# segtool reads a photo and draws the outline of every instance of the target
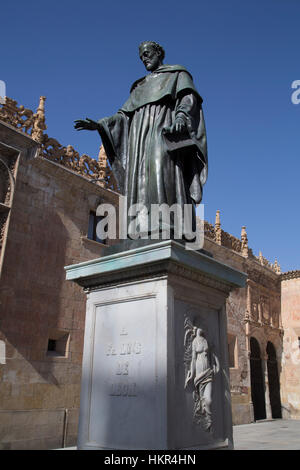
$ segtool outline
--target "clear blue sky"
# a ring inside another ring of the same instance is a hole
[[[216,209],[220,210],[223,229],[239,237],[242,224],[247,226],[249,244],[257,255],[259,250],[273,263],[276,257],[284,271],[300,268],[299,232],[300,172],[300,105],[291,104],[292,82],[300,79],[299,45],[300,41],[300,0],[184,0],[119,1],[88,0],[16,1],[1,4],[1,60],[0,79],[6,81],[7,95],[26,107],[36,109],[40,94],[47,97],[46,105],[47,133],[65,145],[71,144],[81,153],[97,157],[100,141],[96,133],[77,133],[73,128],[73,120],[86,117],[96,119],[114,114],[126,100],[132,83],[146,72],[138,57],[138,44],[144,40],[153,40],[161,43],[166,51],[165,63],[185,65],[193,75],[195,84],[203,98],[208,138],[209,162],[209,179],[204,189],[205,219],[214,223]]]

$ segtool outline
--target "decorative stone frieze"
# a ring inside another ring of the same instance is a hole
[[[103,187],[118,191],[117,183],[112,172],[103,148],[101,147],[97,160],[85,154],[81,155],[70,145],[64,146],[54,138],[47,136],[49,135],[43,132],[47,129],[45,117],[45,103],[46,97],[41,96],[39,105],[36,114],[31,110],[18,105],[16,101],[7,97],[4,104],[0,104],[0,119],[27,134],[40,144],[40,148],[39,155],[50,160],[60,164],[80,174],[89,178],[94,182],[99,184]]]

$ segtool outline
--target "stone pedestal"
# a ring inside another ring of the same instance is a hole
[[[232,448],[232,431],[231,408],[227,354],[227,336],[225,302],[230,290],[244,285],[247,276],[201,253],[187,250],[181,244],[168,240],[140,248],[112,255],[66,268],[68,280],[73,280],[85,288],[87,293],[87,305],[83,365],[78,449],[197,449]],[[206,345],[205,351],[201,351],[195,338],[200,335],[200,328]],[[188,380],[194,359],[195,375]]]

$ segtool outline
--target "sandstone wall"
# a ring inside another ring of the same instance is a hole
[[[282,393],[282,399],[286,417],[300,419],[300,329],[300,271],[286,273],[282,275],[281,306],[283,329],[284,329],[282,367],[283,371],[281,383]]]
[[[110,202],[117,206],[118,197],[115,193],[92,183],[88,179],[45,159],[39,157],[28,161],[20,159],[18,170],[15,174],[16,182],[11,207],[9,224],[6,228],[6,244],[2,259],[1,283],[0,368],[0,449],[46,449],[72,445],[76,443],[80,389],[81,367],[85,318],[85,294],[76,284],[65,281],[64,266],[99,257],[103,250],[104,245],[87,239],[89,212],[95,209],[100,202]],[[58,348],[53,352],[53,340]]]

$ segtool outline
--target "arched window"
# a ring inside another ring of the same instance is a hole
[[[267,343],[267,347],[266,349],[268,356],[268,360],[276,360],[277,362],[276,351],[274,345],[270,341]]]
[[[251,357],[254,358],[261,359],[260,347],[258,341],[253,337],[251,337],[250,340],[250,345]]]

